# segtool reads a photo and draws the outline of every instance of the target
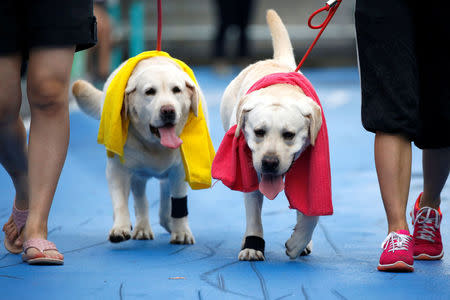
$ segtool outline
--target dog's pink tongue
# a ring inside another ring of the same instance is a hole
[[[272,200],[284,189],[284,185],[283,176],[262,175],[261,182],[260,180],[259,187],[259,191],[269,199]]]
[[[160,137],[160,143],[164,146],[169,148],[174,149],[178,148],[183,142],[182,141],[176,134],[175,130],[175,126],[164,126],[166,127],[162,127],[158,128],[159,133]]]

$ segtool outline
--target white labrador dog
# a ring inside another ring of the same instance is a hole
[[[188,187],[185,181],[185,173],[179,148],[182,141],[178,138],[184,127],[190,111],[197,115],[198,104],[201,100],[205,118],[208,119],[206,103],[201,91],[178,65],[166,57],[152,57],[139,62],[130,76],[126,88],[122,112],[130,121],[128,135],[124,150],[124,163],[121,163],[117,155],[112,158],[107,158],[106,174],[114,211],[114,223],[109,235],[110,242],[119,242],[131,239],[153,239],[154,235],[150,226],[148,201],[145,192],[147,179],[154,177],[160,180],[160,203],[159,216],[161,226],[171,233],[171,243],[186,244],[193,244],[195,240],[188,224],[186,201]],[[80,80],[74,83],[72,91],[82,111],[100,120],[105,93],[112,79],[121,66],[109,76],[102,92],[85,81]],[[130,189],[134,197],[136,221],[133,232],[128,206]],[[186,216],[172,217],[175,208],[182,210],[186,209]]]
[[[293,72],[296,66],[292,48],[288,33],[280,18],[274,10],[268,10],[267,15],[267,20],[272,36],[275,58],[258,62],[247,67],[233,80],[225,90],[221,104],[221,117],[225,131],[237,123],[238,129],[242,128],[248,145],[252,152],[253,165],[263,186],[267,189],[276,191],[283,187],[283,176],[288,170],[293,162],[310,144],[314,144],[315,139],[322,123],[320,107],[298,87],[286,84],[273,85],[253,92],[247,95],[246,93],[253,84],[266,75],[281,72]],[[258,191],[250,193],[244,193],[246,213],[246,231],[242,243],[243,247],[238,256],[240,260],[264,260],[264,253],[257,247],[244,247],[246,237],[255,237],[263,238],[263,229],[261,219],[261,210],[264,196]],[[297,211],[297,223],[291,237],[286,243],[286,253],[290,258],[294,258],[301,254],[305,255],[311,252],[312,244],[311,240],[313,231],[318,221],[318,217],[309,217]]]

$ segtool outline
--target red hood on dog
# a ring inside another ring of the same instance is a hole
[[[311,98],[322,108],[322,126],[318,133],[314,146],[309,146],[292,165],[286,174],[284,183],[282,176],[272,177],[263,175],[260,183],[252,162],[252,153],[248,146],[242,131],[236,135],[236,125],[230,128],[226,133],[217,152],[212,165],[212,177],[222,181],[229,189],[245,192],[250,192],[258,190],[272,200],[283,188],[290,204],[290,208],[296,209],[306,215],[311,216],[329,215],[333,214],[329,152],[328,134],[323,110],[317,95],[311,83],[303,74],[295,72],[277,73],[268,75],[259,80],[248,90],[247,94],[274,84],[289,84],[299,86],[307,96]]]

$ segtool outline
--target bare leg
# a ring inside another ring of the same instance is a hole
[[[107,12],[101,7],[97,5],[94,5],[94,14],[98,21],[98,45],[94,48],[97,52],[98,68],[98,74],[102,79],[106,79],[110,73],[111,53],[111,43],[112,45],[111,36],[111,25],[109,17]]]
[[[2,92],[0,95],[0,162],[11,177],[16,192],[15,203],[16,208],[20,210],[26,210],[28,206],[27,156],[26,141],[26,132],[22,121],[19,115],[21,103],[20,73],[21,59],[21,55],[13,55],[15,56],[0,57],[0,65],[2,69],[0,73],[0,89]],[[22,239],[18,237],[18,232],[11,216],[3,228],[6,238],[18,248],[22,247]]]
[[[444,148],[440,149],[431,149],[423,150],[423,166],[424,190],[419,205],[421,207],[429,207],[438,209],[440,204],[440,194],[444,186],[450,171],[450,148]]]
[[[375,161],[380,189],[387,217],[388,225],[388,232],[402,230],[408,230],[406,218],[406,208],[410,185],[411,169],[411,142],[401,135],[395,135],[377,132],[375,138]]]
[[[26,240],[34,238],[47,238],[47,224],[49,213],[60,174],[66,157],[69,137],[68,91],[74,52],[74,47],[57,49],[37,49],[30,52],[27,90],[31,113],[31,120],[29,142],[29,179],[30,195],[29,214],[25,230],[25,236]],[[48,251],[48,255],[52,257],[62,257],[57,251]],[[26,254],[33,255],[37,250],[31,247]]]

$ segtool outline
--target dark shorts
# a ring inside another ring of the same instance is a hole
[[[395,0],[357,0],[355,16],[362,97],[362,120],[364,128],[372,132],[378,131],[404,135],[422,149],[450,147],[450,83],[448,74],[450,70],[449,50],[446,46],[450,41],[450,24],[447,19],[446,12],[438,2],[429,1],[425,4],[421,1]]]
[[[97,40],[96,25],[96,20],[93,14],[93,5],[92,0],[0,0],[0,55],[7,55],[15,53],[22,53],[26,55],[31,48],[48,47],[54,48],[60,47],[75,46],[77,51],[86,49],[95,45]]]

